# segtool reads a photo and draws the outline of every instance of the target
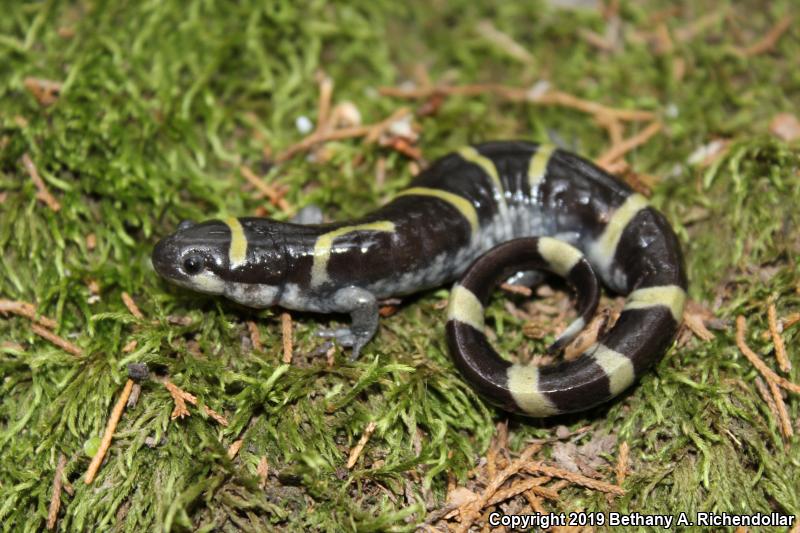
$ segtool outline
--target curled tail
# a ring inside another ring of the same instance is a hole
[[[681,320],[686,294],[687,282],[677,238],[662,215],[647,205],[640,196],[633,194],[612,214],[602,234],[585,247],[587,256],[566,243],[547,237],[518,239],[499,245],[473,263],[453,289],[446,328],[448,346],[455,363],[466,380],[489,401],[506,410],[536,417],[542,417],[585,410],[611,399],[629,386],[660,358],[672,342]],[[496,284],[513,272],[534,268],[548,270],[564,277],[577,290],[579,317],[556,341],[557,348],[572,339],[593,314],[598,299],[598,283],[592,266],[608,282],[627,297],[624,309],[613,327],[576,359],[545,367],[509,363],[496,353],[483,332],[484,309]]]

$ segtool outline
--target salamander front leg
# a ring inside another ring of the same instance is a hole
[[[355,287],[349,287],[338,291],[334,297],[335,303],[339,309],[350,314],[352,322],[350,328],[341,328],[318,331],[316,335],[327,338],[333,338],[342,346],[352,348],[351,360],[357,359],[363,346],[375,335],[379,321],[378,304],[374,295],[367,290]]]

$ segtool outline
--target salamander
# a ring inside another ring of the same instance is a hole
[[[230,218],[199,223],[181,222],[176,232],[158,242],[151,257],[156,272],[173,283],[202,293],[222,295],[245,306],[264,308],[277,305],[292,310],[350,314],[351,326],[320,333],[352,349],[354,358],[377,331],[379,300],[421,291],[457,280],[451,292],[446,329],[447,345],[458,370],[479,394],[502,409],[538,417],[584,410],[609,400],[627,388],[662,356],[671,343],[681,321],[688,282],[678,239],[663,215],[621,181],[581,157],[552,145],[515,141],[498,141],[464,147],[435,161],[390,202],[356,221],[302,224],[263,218]],[[578,358],[545,367],[512,363],[498,356],[484,333],[484,309],[496,284],[506,278],[544,269],[564,277],[577,290],[579,317],[560,335],[553,349],[561,347],[581,330],[597,306],[600,283],[627,299],[617,322]]]

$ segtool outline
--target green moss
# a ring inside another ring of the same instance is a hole
[[[172,289],[156,277],[147,263],[152,244],[182,219],[252,213],[263,202],[242,191],[239,163],[266,170],[265,145],[274,153],[299,140],[295,118],[316,115],[318,68],[335,80],[335,99],[355,101],[367,123],[382,119],[401,103],[378,95],[375,88],[408,80],[419,63],[436,79],[463,83],[494,81],[525,87],[545,78],[559,89],[615,107],[653,110],[665,124],[663,132],[627,157],[636,170],[663,177],[653,197],[675,225],[685,246],[693,298],[711,305],[721,320],[748,315],[750,345],[764,354],[773,348],[759,333],[766,329],[765,301],[776,295],[780,316],[799,311],[798,146],[770,139],[767,125],[776,112],[791,111],[800,99],[800,33],[794,24],[771,51],[744,60],[734,49],[754,42],[780,17],[799,12],[793,2],[682,2],[666,24],[676,46],[662,55],[637,34],[652,30],[654,14],[673,2],[621,2],[623,44],[614,52],[599,51],[580,35],[586,30],[602,34],[607,24],[595,10],[563,10],[540,3],[412,2],[209,2],[7,2],[0,23],[0,202],[0,295],[37,303],[87,355],[76,359],[32,334],[25,318],[0,319],[0,361],[0,522],[7,531],[34,531],[44,525],[58,454],[67,456],[66,476],[76,491],[62,494],[61,530],[264,530],[410,530],[443,501],[448,475],[464,482],[504,415],[488,407],[460,380],[445,352],[440,292],[424,294],[381,323],[381,332],[354,364],[338,353],[333,367],[309,355],[320,343],[312,334],[327,318],[295,315],[296,357],[291,366],[281,364],[280,325],[273,311],[253,312]],[[617,501],[577,488],[565,489],[563,510],[614,508],[667,514],[692,509],[800,514],[798,439],[783,444],[777,424],[751,384],[756,373],[736,350],[731,327],[706,344],[695,340],[672,352],[619,402],[576,417],[533,423],[512,419],[511,442],[516,449],[530,439],[551,436],[556,424],[592,425],[592,433],[613,432],[631,444],[632,468],[625,497]],[[564,108],[527,106],[485,97],[450,97],[435,116],[420,119],[424,155],[433,159],[466,142],[495,138],[555,139],[591,157],[607,148],[606,134],[589,116]],[[411,178],[405,159],[383,148],[344,140],[329,145],[331,160],[318,164],[299,157],[266,171],[268,179],[288,186],[292,205],[320,204],[334,217],[364,214]],[[171,422],[172,398],[157,381],[145,382],[138,405],[126,410],[105,464],[91,487],[81,481],[89,461],[83,447],[101,434],[126,376],[126,363],[143,361],[227,417],[231,425],[222,428],[194,407],[190,418]],[[55,214],[35,199],[36,189],[19,162],[27,152],[63,208]],[[478,23],[485,18],[525,47],[533,59],[523,62],[480,34]],[[503,330],[498,347],[517,350],[523,341],[519,324],[497,300],[490,311]],[[64,82],[57,103],[42,107],[23,86],[29,75]],[[706,169],[687,164],[687,158],[700,146],[720,137],[732,141],[726,155]],[[704,14],[726,10],[729,15],[682,42],[677,35]],[[358,463],[347,471],[347,455],[372,420],[377,426]],[[265,349],[256,353],[244,344],[246,318],[258,321]],[[124,290],[133,295],[147,319],[132,318],[119,297]],[[272,473],[262,490],[255,469],[265,455]],[[797,327],[783,333],[797,369]],[[386,157],[387,184],[375,184],[375,164]],[[241,437],[245,444],[234,461],[227,458],[227,447]],[[797,421],[800,401],[788,398],[789,417]],[[99,302],[92,300],[88,280],[101,286]],[[684,62],[684,78],[675,78],[676,61]],[[121,352],[131,338],[139,343],[132,353]],[[96,249],[85,244],[89,233],[97,235]],[[187,317],[177,325],[169,315]]]

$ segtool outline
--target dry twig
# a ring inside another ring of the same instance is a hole
[[[61,492],[63,484],[63,472],[66,465],[66,457],[62,452],[59,457],[54,476],[53,488],[48,513],[46,526],[48,530],[54,529],[57,520],[61,502]]]
[[[597,164],[604,168],[608,167],[632,150],[646,142],[661,130],[662,126],[662,122],[656,121],[648,125],[645,129],[633,136],[613,146],[596,160]]]
[[[783,372],[787,372],[791,371],[791,364],[787,356],[784,342],[778,330],[777,319],[777,313],[775,303],[770,303],[768,309],[768,319],[769,329],[775,349],[775,354],[780,368]]]
[[[243,444],[243,439],[238,439],[231,444],[227,451],[227,454],[230,460],[234,459],[240,450]]]
[[[120,419],[132,390],[134,383],[133,379],[128,379],[108,421],[101,443],[88,468],[84,480],[87,485],[92,483],[110,446],[116,427]]]
[[[262,351],[263,347],[260,340],[260,334],[257,325],[254,321],[246,321],[252,345],[254,350],[258,351]]]
[[[79,347],[45,328],[35,323],[31,325],[31,330],[35,333],[71,354],[78,357],[83,356],[83,352]]]
[[[426,99],[437,94],[448,96],[452,95],[473,96],[488,94],[493,94],[507,100],[527,102],[537,105],[553,105],[571,108],[593,115],[609,115],[623,121],[645,121],[654,119],[655,115],[651,112],[646,111],[617,109],[605,106],[596,102],[582,99],[570,94],[555,90],[548,90],[541,94],[528,89],[512,87],[496,84],[489,83],[458,86],[443,86],[425,87],[417,89],[408,89],[392,87],[382,87],[378,89],[381,95],[409,99]]]
[[[736,53],[743,57],[751,57],[769,51],[774,48],[780,38],[791,26],[793,20],[793,16],[786,16],[773,25],[767,33],[760,39],[751,45],[743,48],[737,48]]]
[[[744,316],[738,315],[736,322],[736,343],[742,353],[756,368],[763,375],[767,382],[772,381],[783,388],[800,395],[800,385],[793,383],[779,375],[769,368],[760,357],[747,346],[744,335],[745,335],[746,323]]]
[[[40,175],[36,166],[27,153],[22,155],[22,162],[25,169],[36,186],[37,190],[36,198],[45,203],[52,211],[57,212],[61,209],[61,205],[49,191]]]
[[[259,485],[261,489],[265,488],[268,475],[269,471],[269,465],[267,456],[262,456],[259,461],[257,468],[257,473],[259,477]]]
[[[190,415],[185,403],[188,402],[195,406],[199,403],[197,397],[183,390],[167,379],[163,383],[170,393],[176,405],[171,415],[171,419]],[[228,422],[226,418],[206,405],[204,405],[204,410],[209,417],[213,419],[222,426],[228,426]]]
[[[366,427],[363,433],[355,447],[351,451],[346,465],[348,469],[352,469],[355,465],[369,439],[376,428],[376,424],[374,421],[370,421]]]
[[[128,293],[123,291],[121,295],[122,300],[126,307],[133,316],[138,319],[142,320],[144,317],[140,310],[133,299]]]
[[[629,446],[627,441],[623,441],[619,449],[619,453],[616,471],[617,485],[621,487],[626,477],[628,468],[629,454]]]
[[[292,323],[291,316],[288,312],[283,312],[281,315],[282,332],[283,342],[283,363],[287,364],[291,363],[293,355]]]
[[[539,462],[532,462],[525,465],[524,469],[528,472],[535,475],[542,474],[552,477],[560,478],[579,485],[595,490],[617,495],[625,495],[625,490],[618,486],[613,484],[593,479],[586,476],[555,467],[550,466]]]
[[[269,199],[270,203],[278,208],[283,212],[290,212],[291,206],[285,198],[282,193],[277,190],[273,185],[266,183],[255,174],[249,167],[242,165],[239,169],[242,176],[255,188],[262,194]]]
[[[27,302],[6,300],[0,299],[0,314],[11,313],[23,316],[48,328],[53,329],[57,328],[57,324],[54,320],[42,315],[37,315],[37,307],[33,304]]]

